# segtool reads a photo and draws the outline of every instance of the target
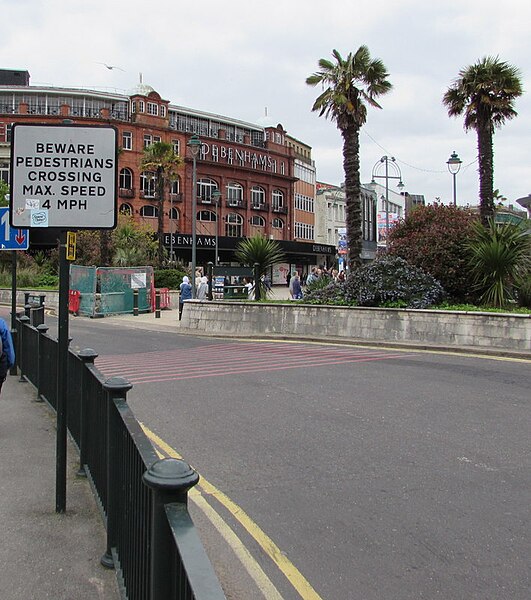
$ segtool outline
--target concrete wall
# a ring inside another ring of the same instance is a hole
[[[369,342],[410,343],[432,346],[454,347],[459,346],[473,347],[479,350],[514,351],[525,352],[531,350],[531,315],[513,315],[497,313],[472,313],[447,311],[330,307],[303,305],[256,304],[244,302],[208,302],[192,301],[186,303],[181,326],[192,332],[209,334],[283,336],[287,337],[350,340]]]

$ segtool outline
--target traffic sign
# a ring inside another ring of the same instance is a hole
[[[0,250],[27,250],[29,247],[29,230],[25,229],[11,228],[9,222],[9,207],[0,207]]]
[[[66,252],[66,260],[73,261],[76,259],[76,233],[68,231],[67,233]]]
[[[111,229],[116,226],[117,152],[116,129],[108,126],[89,126],[62,124],[51,125],[35,124],[14,124],[12,130],[11,163],[11,212],[10,222],[12,227],[76,229]]]

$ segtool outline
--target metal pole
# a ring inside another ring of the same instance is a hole
[[[386,202],[385,212],[386,222],[386,238],[385,245],[387,250],[388,246],[389,222],[389,187],[388,164],[388,158],[389,157],[385,156],[385,170],[386,192],[385,200]]]
[[[17,333],[16,324],[16,295],[17,291],[16,287],[17,275],[17,251],[13,250],[12,253],[12,279],[11,302],[11,332],[13,339],[14,347],[17,348],[16,341],[17,343],[16,337]],[[17,375],[17,368],[16,363],[10,368],[10,375]]]
[[[197,179],[196,166],[196,155],[193,153],[193,167],[192,190],[192,271],[191,275],[192,287],[192,298],[196,298],[196,283],[195,281],[196,277],[195,272],[196,274],[196,217],[197,207],[196,209],[197,200],[196,196],[197,192],[197,184],[196,177]]]
[[[173,217],[172,219],[173,213],[173,198],[170,192],[170,247],[170,264],[172,263],[173,259]]]
[[[452,173],[453,177],[453,204],[455,208],[456,206],[456,174],[458,173]]]
[[[215,234],[215,266],[218,266],[218,231],[219,223],[218,225],[219,217],[219,200],[220,199],[216,198],[216,213]]]
[[[66,245],[67,233],[65,229],[60,233],[59,250],[60,257],[59,268],[59,301],[58,334],[57,377],[57,432],[56,455],[56,513],[62,513],[66,511],[67,426],[67,404],[66,400],[69,335],[69,320],[68,304],[69,282],[69,266],[66,256]]]

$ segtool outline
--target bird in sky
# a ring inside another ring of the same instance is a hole
[[[117,69],[125,72],[124,69],[120,68],[121,67],[106,64],[106,63],[99,62],[96,64],[99,64],[105,66],[108,70],[112,70]]]

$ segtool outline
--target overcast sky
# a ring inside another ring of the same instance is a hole
[[[524,95],[514,104],[519,116],[497,131],[494,138],[495,187],[511,201],[531,193],[531,93],[531,45],[530,41],[531,5],[525,0],[469,0],[447,3],[413,0],[365,2],[342,0],[270,0],[266,2],[203,0],[199,2],[116,0],[77,2],[58,0],[0,0],[3,19],[0,68],[28,69],[32,85],[75,86],[128,92],[135,87],[142,72],[143,80],[172,103],[259,124],[266,112],[273,122],[282,124],[288,133],[312,146],[318,180],[336,184],[343,182],[341,138],[335,124],[311,112],[312,104],[320,89],[307,86],[304,79],[318,69],[317,60],[330,57],[334,47],[344,56],[363,44],[386,65],[394,89],[381,99],[382,110],[370,109],[360,137],[361,178],[370,182],[372,169],[383,155],[395,156],[401,169],[406,191],[424,195],[429,203],[438,197],[447,204],[452,200],[452,178],[445,163],[454,149],[464,162],[457,179],[458,204],[478,203],[477,140],[475,132],[464,132],[462,118],[449,118],[440,99],[462,69],[491,54],[521,69]],[[100,63],[121,67],[110,70]]]

